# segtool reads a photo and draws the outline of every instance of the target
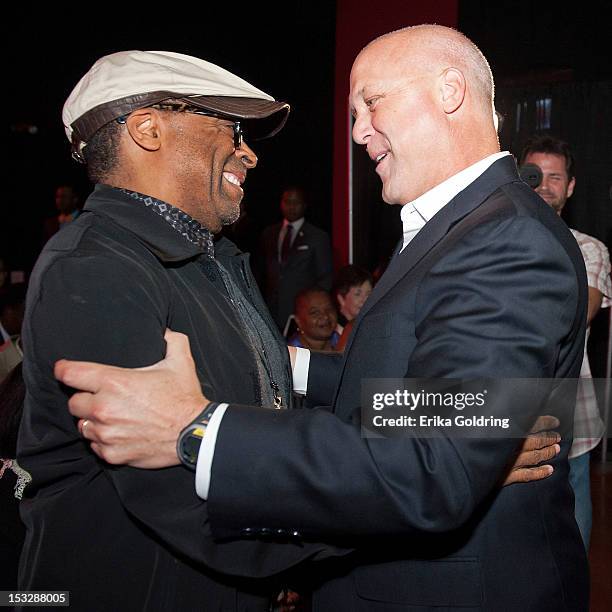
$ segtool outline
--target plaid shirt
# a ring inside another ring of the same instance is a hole
[[[573,458],[589,452],[598,444],[603,434],[604,426],[598,406],[587,355],[585,342],[585,351],[580,374],[580,379],[575,410],[574,424],[575,438],[568,457]],[[608,251],[604,244],[592,237],[575,230],[571,229],[583,255],[587,274],[588,286],[599,290],[603,296],[601,308],[610,308],[612,295],[611,268]],[[587,328],[587,341],[589,332]]]

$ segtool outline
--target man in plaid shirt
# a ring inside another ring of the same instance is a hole
[[[580,375],[581,379],[577,396],[574,421],[574,441],[569,455],[570,463],[570,480],[575,496],[575,515],[585,546],[588,551],[592,519],[589,465],[590,452],[597,446],[604,432],[604,426],[599,411],[587,355],[585,342],[585,352]],[[575,186],[574,161],[568,145],[564,142],[548,136],[540,136],[529,140],[521,155],[521,163],[534,163],[542,170],[542,181],[535,191],[560,215],[567,200],[572,194]],[[600,308],[610,308],[612,295],[611,270],[609,252],[602,242],[584,233],[571,229],[583,255],[587,273],[589,297],[587,323],[587,340],[592,320]]]

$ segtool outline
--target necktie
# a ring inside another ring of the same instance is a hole
[[[293,229],[291,224],[286,225],[286,232],[283,241],[281,245],[281,263],[285,263],[288,257],[289,252],[291,244],[292,229]]]

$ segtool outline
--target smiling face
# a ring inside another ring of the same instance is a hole
[[[350,100],[355,122],[353,129],[353,138],[356,143],[365,145],[369,156],[376,164],[376,171],[383,183],[382,196],[385,203],[402,205],[416,198],[446,178],[442,166],[442,161],[436,153],[436,147],[444,141],[446,137],[436,90],[436,75],[434,71],[425,73],[423,67],[432,65],[408,58],[404,47],[400,53],[392,39],[377,41],[361,52],[354,64],[351,74]],[[420,58],[420,52],[415,51],[414,59]]]
[[[525,157],[524,163],[531,163],[536,165],[542,170],[542,180],[536,191],[546,202],[550,206],[560,215],[568,198],[572,195],[575,184],[575,177],[570,179],[568,175],[565,157],[554,153],[532,152]]]
[[[173,140],[170,144],[172,152],[170,163],[175,195],[171,203],[187,213],[212,232],[219,232],[223,225],[231,224],[240,217],[240,204],[244,194],[242,186],[246,178],[247,170],[255,167],[257,159],[254,153],[244,141],[239,149],[233,148],[233,123],[229,121],[187,113],[172,113],[174,131]]]
[[[500,150],[494,122],[493,81],[488,63],[478,48],[461,33],[443,26],[422,25],[402,29],[376,39],[362,50],[353,64],[350,81],[350,103],[355,122],[353,128],[353,141],[365,146],[382,181],[382,197],[386,203],[402,205],[415,199],[455,174],[484,158]]]
[[[302,295],[298,298],[296,306],[296,318],[299,328],[309,341],[327,341],[331,336],[337,324],[337,315],[335,307],[330,296],[324,291],[313,290]]]

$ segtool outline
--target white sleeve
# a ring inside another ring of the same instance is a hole
[[[309,369],[310,355],[310,350],[298,347],[297,350],[295,364],[293,371],[293,391],[301,395],[306,395]]]
[[[207,499],[210,486],[211,472],[212,464],[217,436],[222,418],[228,406],[228,403],[221,403],[214,412],[209,422],[199,450],[195,476],[196,492],[199,497],[203,499]]]
[[[228,403],[221,403],[217,408],[211,418],[208,425],[200,447],[197,463],[195,481],[197,495],[203,499],[207,499],[210,486],[211,475],[211,471],[217,437],[222,418],[228,406]],[[297,347],[296,359],[293,374],[293,378],[294,392],[306,395],[310,356],[310,350]]]

